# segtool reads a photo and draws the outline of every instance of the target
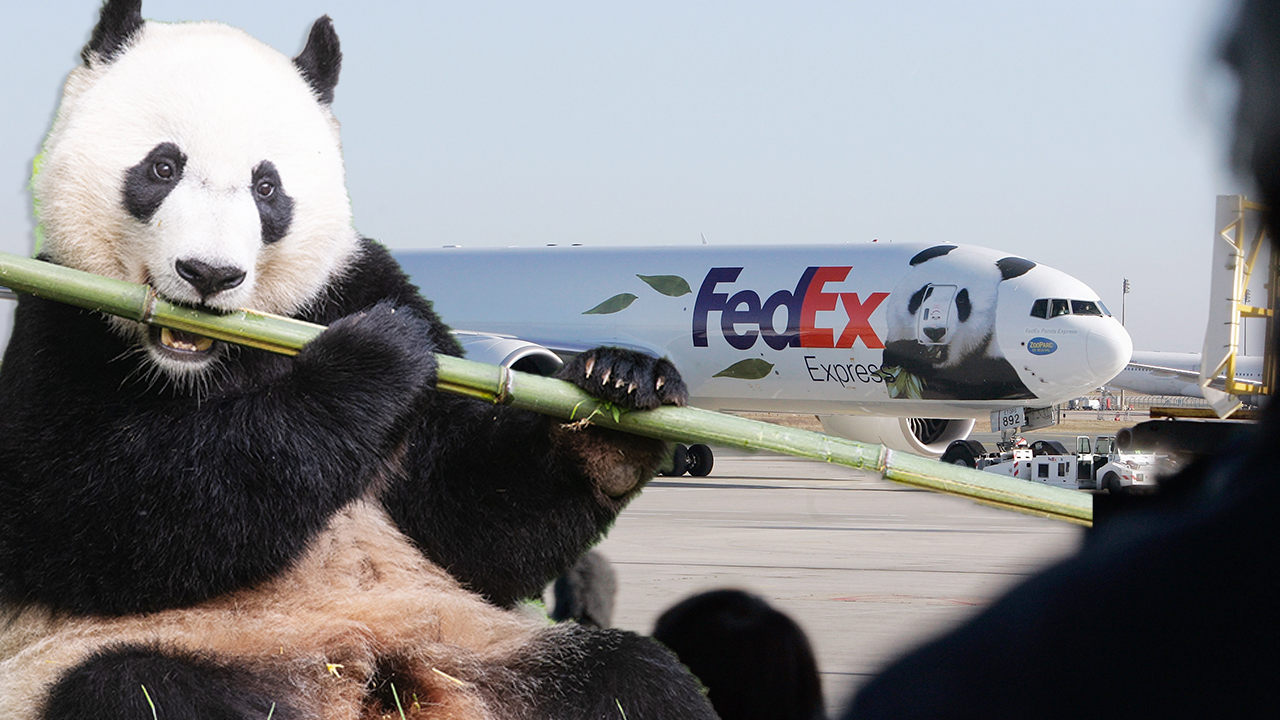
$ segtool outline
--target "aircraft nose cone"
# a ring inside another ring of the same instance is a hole
[[[1101,327],[1092,329],[1086,341],[1086,354],[1089,368],[1098,378],[1099,384],[1109,381],[1117,375],[1129,362],[1132,352],[1132,341],[1126,330],[1116,321],[1110,319]]]

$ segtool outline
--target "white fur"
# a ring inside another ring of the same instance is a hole
[[[239,287],[210,297],[207,305],[226,310],[245,308],[288,315],[306,306],[351,260],[358,243],[345,186],[338,123],[286,57],[235,28],[216,23],[165,24],[149,21],[131,46],[111,63],[72,70],[33,185],[44,236],[43,250],[62,264],[127,281],[151,283],[163,298],[197,304],[200,295],[174,271],[174,260],[182,258],[242,267],[248,275]],[[174,142],[188,158],[183,176],[148,223],[137,221],[122,205],[125,174],[161,142]],[[285,192],[295,201],[289,234],[269,246],[261,243],[261,225],[251,191],[251,171],[265,159],[277,166]],[[162,368],[179,375],[193,368],[153,352]],[[140,328],[130,328],[143,341]]]

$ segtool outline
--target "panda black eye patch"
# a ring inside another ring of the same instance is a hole
[[[259,212],[262,232],[262,243],[267,244],[274,243],[286,235],[291,224],[293,209],[293,200],[285,193],[278,171],[272,162],[264,160],[253,170],[251,182],[251,191]]]
[[[960,322],[967,322],[972,312],[972,302],[966,287],[960,290],[955,299],[955,305],[957,309],[957,317]]]
[[[917,290],[909,299],[907,310],[909,314],[914,315],[919,309],[923,301],[926,297],[926,291],[932,291],[931,286],[926,285]]]
[[[148,222],[181,178],[188,158],[174,143],[166,142],[156,146],[139,162],[126,172],[123,190],[123,202],[127,211],[140,222]]]

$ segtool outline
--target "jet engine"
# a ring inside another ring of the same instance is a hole
[[[460,331],[454,331],[454,336],[464,348],[467,359],[490,364],[504,366],[510,369],[543,376],[550,376],[562,366],[563,362],[560,357],[546,347],[510,336]]]
[[[940,457],[952,441],[967,438],[975,425],[975,419],[947,419],[905,418],[845,415],[824,415],[819,417],[825,431],[829,434],[860,442],[884,445],[890,449],[933,458]]]

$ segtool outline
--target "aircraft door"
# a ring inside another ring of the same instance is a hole
[[[1092,470],[1093,462],[1091,442],[1089,437],[1085,436],[1077,436],[1077,481],[1088,481],[1092,476]]]
[[[949,342],[949,316],[957,290],[955,285],[931,285],[927,286],[918,316],[917,325],[917,340],[924,345],[943,345]]]

